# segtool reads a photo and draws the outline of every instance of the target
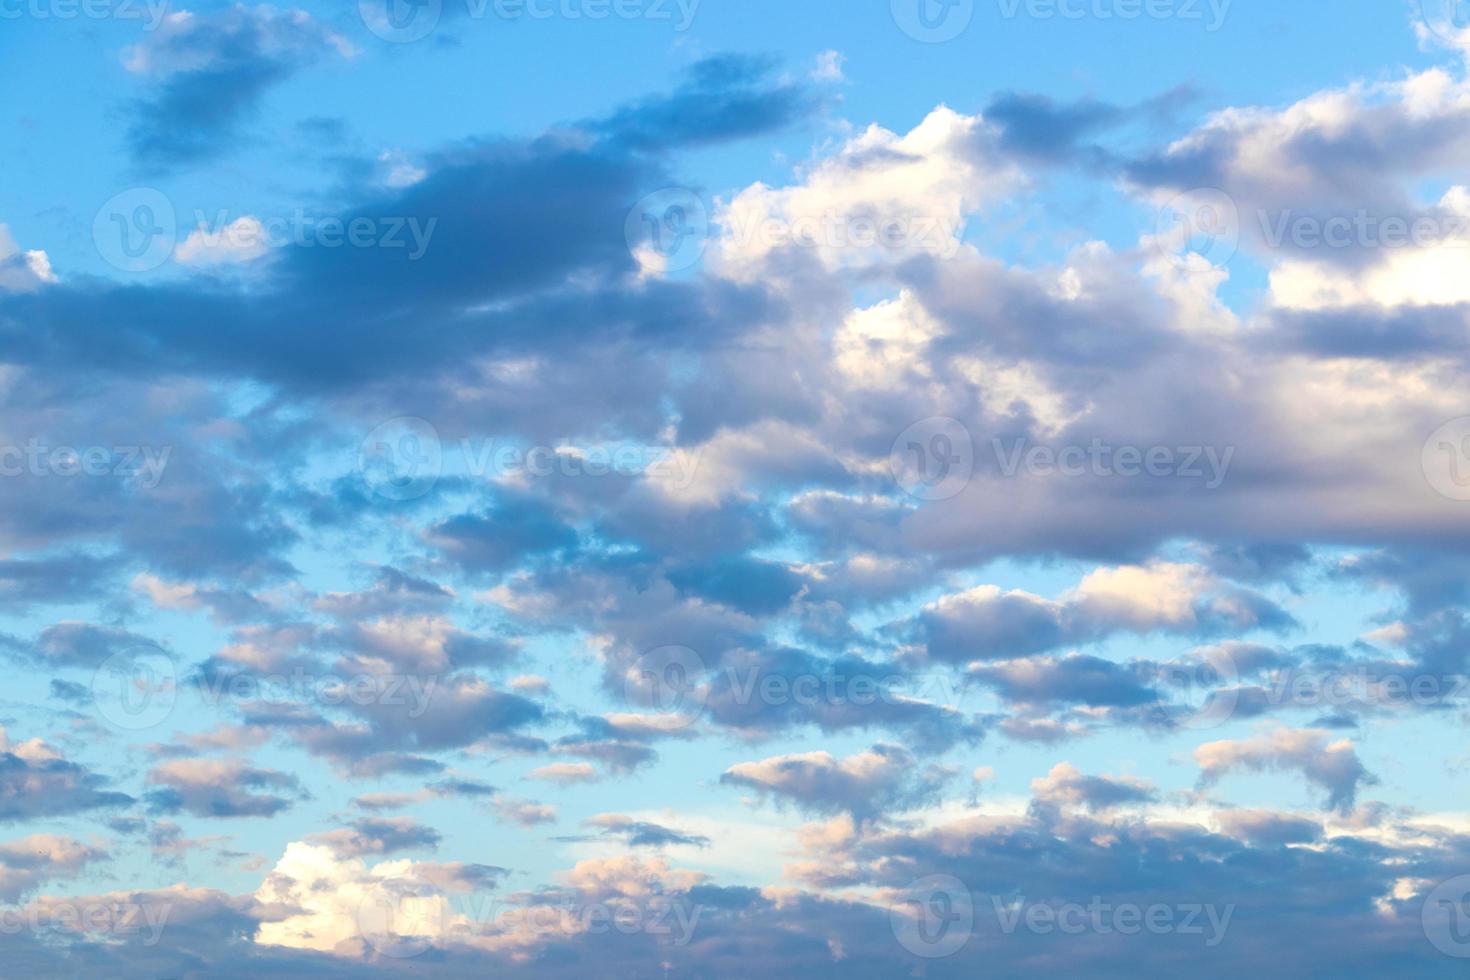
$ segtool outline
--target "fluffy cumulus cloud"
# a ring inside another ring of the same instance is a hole
[[[0,234],[0,652],[13,683],[0,708],[0,955],[6,976],[566,977],[1135,976],[1188,969],[1204,978],[1461,975],[1470,818],[1456,792],[1470,710],[1470,407],[1467,27],[1430,3],[1417,30],[1378,12],[1405,43],[1357,80],[1280,56],[1256,79],[1240,46],[1300,40],[1242,10],[1198,57],[1198,90],[1131,45],[1189,25],[1140,20],[1097,46],[1144,73],[1132,98],[957,84],[944,65],[982,40],[1044,65],[1058,56],[1048,30],[1110,31],[1122,23],[981,22],[932,47],[934,25],[964,5],[844,11],[809,50],[757,55],[710,10],[679,43],[644,45],[662,18],[521,5],[408,4],[304,10],[246,2],[168,9],[144,24],[11,18],[47,97],[14,108]],[[507,89],[516,59],[566,51],[574,32],[591,86]],[[128,268],[140,237],[167,244],[155,269]],[[753,0],[779,47],[804,36]]]

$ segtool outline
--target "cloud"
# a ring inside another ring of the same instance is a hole
[[[1045,808],[1084,808],[1091,811],[1107,811],[1123,806],[1143,804],[1157,800],[1157,789],[1151,782],[1134,777],[1087,776],[1070,763],[1063,762],[1055,765],[1047,776],[1031,781],[1031,791],[1035,803]]]
[[[146,798],[151,810],[162,813],[186,812],[197,817],[221,818],[236,817],[271,817],[291,807],[295,801],[309,796],[297,777],[289,773],[251,767],[241,760],[180,759],[163,762],[148,773],[147,783],[163,788],[150,791]]]
[[[268,91],[305,68],[334,56],[346,57],[354,53],[346,40],[304,11],[238,4],[215,13],[201,15],[186,11],[167,14],[159,28],[130,50],[125,62],[128,71],[160,87],[157,95],[134,102],[134,119],[128,133],[130,148],[137,162],[154,169],[195,162],[224,153],[240,141],[244,124],[252,118]],[[203,257],[198,248],[190,248],[190,256]]]
[[[1295,771],[1327,791],[1327,807],[1344,812],[1350,811],[1355,804],[1359,786],[1376,784],[1377,779],[1363,766],[1350,740],[1329,741],[1333,737],[1327,731],[1282,728],[1249,739],[1214,741],[1195,749],[1194,757],[1201,770],[1200,779],[1201,786],[1213,786],[1231,772],[1243,769],[1255,771],[1284,770]]]
[[[795,803],[798,807],[816,813],[847,813],[866,818],[881,816],[889,812],[909,810],[935,800],[940,789],[952,773],[934,765],[920,769],[915,758],[903,748],[881,745],[841,760],[824,751],[780,756],[734,765],[721,776],[721,783],[746,787]]]
[[[109,780],[64,758],[58,750],[38,738],[18,743],[11,740],[4,728],[0,728],[0,821],[12,821],[61,816],[103,808],[116,808],[133,804],[133,797],[105,789]]]
[[[598,829],[606,836],[620,838],[633,847],[656,847],[679,846],[708,847],[710,838],[695,834],[686,834],[657,823],[638,820],[622,814],[603,813],[583,820],[584,825]]]
[[[35,834],[22,839],[0,844],[0,898],[12,903],[32,892],[43,883],[77,876],[90,865],[111,859],[105,850],[68,837],[51,834]]]

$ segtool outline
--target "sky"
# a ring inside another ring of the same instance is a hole
[[[1470,957],[1470,614],[1470,5],[1453,0],[812,0],[303,0],[301,7],[162,0],[0,1],[0,659],[0,959],[5,977],[1015,977],[1464,976]]]

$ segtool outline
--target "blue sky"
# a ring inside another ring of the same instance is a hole
[[[0,707],[0,938],[8,976],[778,976],[1130,976],[1188,965],[1199,976],[1459,976],[1470,950],[1470,817],[1465,813],[1470,437],[1465,336],[1470,305],[1470,23],[1451,0],[1321,5],[1214,0],[864,0],[854,4],[708,0],[380,0],[295,7],[153,0],[0,0],[0,160],[0,648],[13,682]]]

